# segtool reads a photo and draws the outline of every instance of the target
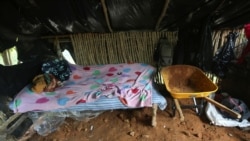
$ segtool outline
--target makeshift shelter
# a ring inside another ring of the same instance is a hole
[[[187,64],[196,66],[207,72],[214,73],[213,64],[213,58],[218,50],[223,47],[227,40],[226,36],[231,32],[238,32],[238,37],[234,40],[236,48],[233,48],[235,60],[240,56],[247,43],[244,31],[244,26],[250,22],[250,2],[246,0],[237,1],[235,0],[226,1],[206,0],[193,0],[185,1],[179,0],[175,1],[167,0],[66,0],[44,0],[40,1],[36,0],[4,0],[0,2],[0,51],[2,52],[9,48],[16,46],[18,54],[18,60],[25,63],[37,60],[49,56],[61,55],[61,51],[68,49],[78,65],[90,65],[135,62],[144,63],[155,65],[153,55],[158,44],[159,39],[166,38],[173,49],[173,64]],[[223,90],[235,91],[233,95],[238,95],[237,87],[232,87],[232,81],[236,80],[241,82],[244,87],[240,93],[245,94],[239,98],[245,98],[245,95],[250,95],[249,90],[245,89],[250,86],[249,80],[243,80],[233,77],[228,77],[223,85]],[[249,69],[245,66],[229,68],[226,73],[230,71],[234,73],[235,68],[245,71],[244,76],[239,77],[249,76]],[[250,101],[245,101],[249,106]],[[9,94],[6,92],[4,96]]]

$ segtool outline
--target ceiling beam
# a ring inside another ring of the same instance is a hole
[[[105,18],[109,31],[112,33],[113,31],[111,27],[109,18],[106,5],[105,2],[105,0],[101,0],[101,3],[102,5]]]
[[[165,3],[163,9],[159,18],[157,21],[155,29],[157,31],[159,31],[159,27],[161,22],[166,14],[166,10],[167,11],[170,0],[165,0]]]

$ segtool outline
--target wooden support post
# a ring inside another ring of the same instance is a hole
[[[157,124],[156,118],[157,114],[157,110],[159,108],[156,106],[159,106],[155,103],[154,102],[152,109],[153,107],[152,111],[153,109],[152,122],[153,123],[151,123],[154,128]]]
[[[184,118],[181,107],[180,106],[179,101],[176,99],[174,99],[175,104],[177,109],[180,116],[180,120],[183,121],[184,121]]]
[[[60,45],[59,39],[57,37],[54,39],[54,43],[55,49],[56,51],[58,56],[59,56],[60,59],[64,58],[63,57]]]

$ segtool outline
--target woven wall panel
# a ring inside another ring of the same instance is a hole
[[[153,54],[154,50],[157,45],[158,41],[161,37],[167,37],[172,46],[176,46],[177,38],[178,37],[177,32],[120,32],[118,33],[114,33],[96,34],[92,33],[71,35],[71,42],[72,42],[76,58],[76,63],[83,65],[106,64],[118,63],[135,62],[140,62],[152,64],[153,62]]]

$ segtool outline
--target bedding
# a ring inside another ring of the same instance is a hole
[[[35,93],[30,89],[30,85],[25,86],[17,95],[12,103],[11,107],[15,113],[22,113],[32,111],[55,111],[78,110],[82,111],[85,110],[99,110],[122,109],[131,108],[152,107],[152,103],[156,103],[161,109],[165,109],[167,103],[164,97],[155,90],[152,80],[155,70],[154,66],[142,63],[124,63],[122,64],[92,65],[93,66],[82,66],[73,64],[69,64],[72,72],[69,79],[63,83],[63,86],[57,88],[52,92],[43,92],[39,94]]]

